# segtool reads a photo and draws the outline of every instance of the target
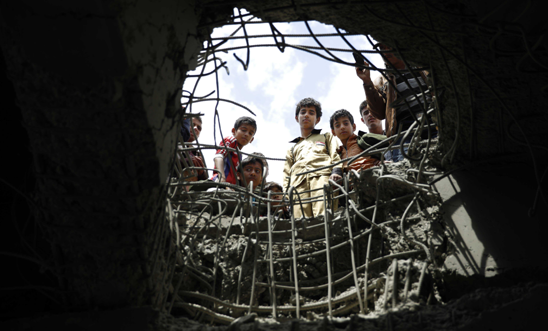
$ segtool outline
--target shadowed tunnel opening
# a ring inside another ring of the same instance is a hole
[[[43,229],[47,266],[59,278],[59,288],[49,295],[75,310],[85,310],[90,307],[161,306],[170,298],[170,279],[175,257],[165,211],[166,178],[170,168],[179,122],[175,86],[180,87],[188,67],[195,67],[202,40],[206,40],[210,28],[228,20],[233,6],[210,2],[197,6],[184,2],[173,4],[166,0],[159,19],[142,1],[113,8],[31,6],[32,2],[2,5],[2,44],[8,77],[13,83],[24,126],[30,141],[36,185],[32,195],[34,222]],[[351,33],[366,33],[400,50],[410,61],[431,66],[436,84],[443,82],[444,94],[439,95],[442,111],[439,146],[440,154],[432,158],[432,165],[443,172],[451,170],[473,173],[476,163],[512,165],[525,162],[532,176],[524,186],[530,194],[516,208],[498,205],[497,192],[488,192],[495,198],[484,201],[492,208],[513,208],[517,213],[501,214],[495,225],[511,230],[518,221],[543,230],[542,216],[546,208],[545,196],[546,138],[538,128],[546,125],[544,30],[536,7],[510,1],[497,7],[491,3],[473,4],[468,2],[388,1],[364,3],[279,2],[258,4],[246,3],[241,5],[265,21],[297,21],[313,19],[339,27]],[[94,49],[109,49],[98,56],[86,51],[89,45],[80,41],[92,30]],[[525,266],[535,266],[543,254],[538,250],[520,255],[527,257]],[[522,181],[519,171],[502,171],[501,180]],[[41,42],[50,45],[36,51],[37,38],[29,31],[40,31]],[[126,65],[115,65],[117,70],[105,70],[121,58],[128,60]],[[76,75],[66,68],[85,68],[89,74]],[[38,294],[24,282],[24,292],[31,297]],[[18,311],[5,317],[25,316]],[[504,262],[511,269],[515,258]],[[101,43],[108,40],[110,47],[104,48]],[[474,216],[471,224],[482,222]],[[35,268],[30,274],[39,276]]]

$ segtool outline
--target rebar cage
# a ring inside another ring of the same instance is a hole
[[[439,203],[438,195],[427,182],[437,173],[429,172],[427,159],[437,145],[434,135],[436,124],[430,121],[437,116],[438,104],[430,97],[436,94],[431,83],[427,89],[414,89],[412,94],[399,101],[411,108],[413,102],[419,100],[420,112],[410,112],[414,124],[404,132],[400,126],[397,134],[355,156],[341,161],[351,165],[358,157],[384,153],[398,148],[408,160],[399,165],[382,163],[378,166],[359,172],[352,170],[345,174],[341,182],[330,181],[318,198],[305,198],[293,187],[283,194],[283,203],[250,187],[207,181],[196,181],[199,169],[217,170],[193,166],[189,152],[223,148],[245,155],[242,151],[222,147],[184,142],[181,135],[168,195],[167,212],[171,226],[177,234],[179,257],[173,298],[168,310],[175,308],[196,319],[227,323],[244,314],[255,313],[264,318],[321,318],[382,310],[410,301],[431,300],[433,295],[423,284],[429,266],[436,264],[434,246],[427,236],[419,235],[410,227],[420,223],[427,227],[438,219],[425,211]],[[348,45],[348,49],[331,49],[324,46],[319,38],[329,35],[315,35],[306,21],[310,37],[318,43],[316,47],[285,44],[285,38],[272,23],[261,23],[240,13],[235,33],[225,38],[210,39],[199,60],[202,75],[216,74],[225,64],[216,55],[228,39],[245,38],[248,56],[245,62],[235,55],[245,69],[249,64],[250,38],[270,38],[274,43],[260,45],[266,47],[291,47],[315,54],[343,65],[356,66],[339,58],[333,52],[357,52],[342,30],[337,29],[337,35]],[[306,204],[323,199],[326,206],[324,214],[311,218],[294,218],[292,206]],[[269,24],[272,34],[251,36],[246,30],[246,24]],[[195,88],[185,99],[184,108],[191,109],[192,103],[206,100],[211,96],[194,97]],[[370,61],[369,66],[384,76],[404,74],[395,68],[377,68]],[[420,72],[429,68],[413,68],[409,64],[408,77],[418,78]],[[391,241],[399,242],[396,250],[389,250],[386,241],[391,236]],[[205,74],[205,64],[213,62],[216,69]],[[386,182],[396,183],[389,192],[382,192]],[[384,53],[367,37],[374,49],[366,52]],[[234,35],[239,28],[245,31],[244,37]],[[285,161],[277,158],[257,156],[266,160]],[[184,118],[200,116],[187,111]],[[399,277],[405,285],[398,290]],[[342,206],[333,210],[337,200]],[[224,101],[217,92],[216,101]],[[422,132],[427,132],[427,139],[422,139]],[[216,122],[220,113],[215,109]]]

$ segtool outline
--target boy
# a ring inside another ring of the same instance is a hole
[[[298,103],[295,112],[295,120],[300,125],[301,136],[290,142],[296,144],[287,151],[284,173],[283,187],[285,192],[289,192],[290,186],[294,186],[299,194],[301,200],[309,198],[320,198],[320,201],[303,203],[302,208],[297,196],[294,197],[294,218],[318,216],[324,213],[323,189],[324,185],[329,183],[329,179],[336,181],[341,179],[342,172],[340,164],[332,168],[327,168],[303,175],[297,176],[297,174],[327,166],[340,161],[340,157],[337,153],[337,143],[331,133],[321,134],[321,130],[313,129],[320,120],[322,115],[320,103],[312,98],[305,98]],[[312,192],[305,192],[314,189],[320,189]]]
[[[369,108],[368,104],[365,99],[360,105],[359,109],[362,122],[367,126],[369,133],[372,133],[384,135],[384,132],[382,126],[382,121],[373,116]],[[362,131],[359,131],[358,135],[362,137]]]
[[[282,204],[283,198],[283,188],[278,183],[274,182],[269,182],[264,186],[263,196],[268,198],[268,192],[271,191],[271,199],[278,201],[276,202],[271,202],[271,208],[274,213],[280,213],[281,217],[288,219],[289,217],[289,210],[287,206],[285,206],[282,208],[275,208]],[[262,216],[266,216],[266,214]]]
[[[414,121],[413,117],[418,116],[425,112],[431,100],[431,93],[426,93],[423,98],[414,99],[424,91],[430,90],[427,85],[427,72],[406,67],[405,62],[397,57],[391,52],[383,52],[382,55],[387,68],[399,70],[394,74],[388,73],[386,78],[391,82],[386,81],[382,88],[375,86],[372,81],[370,75],[370,71],[366,63],[366,68],[360,67],[356,67],[356,74],[362,80],[365,92],[369,105],[369,109],[375,118],[382,119],[386,119],[386,136],[390,137],[397,134],[400,125],[402,131],[407,130]],[[405,159],[398,148],[387,153],[386,160],[397,162]],[[383,51],[391,51],[392,49],[386,45],[379,43],[378,48]],[[410,143],[412,135],[404,142],[401,141],[403,137],[398,138],[395,144]],[[407,146],[402,149],[407,152]],[[414,74],[410,72],[414,70]]]
[[[356,129],[353,117],[347,110],[342,109],[335,112],[330,119],[330,126],[333,134],[339,138],[342,144],[342,146],[337,150],[342,160],[360,154],[363,150],[367,148],[362,138],[353,133]],[[346,172],[349,169],[360,170],[369,168],[377,164],[378,160],[370,156],[360,157],[353,162],[348,166],[346,161],[343,167]],[[379,141],[386,137],[377,134]]]
[[[241,170],[238,174],[238,179],[240,179],[242,186],[248,188],[249,183],[253,182],[253,191],[262,184],[263,178],[263,168],[264,164],[262,159],[255,157],[251,155],[244,159],[241,164]]]
[[[183,155],[181,156],[178,152],[177,156],[181,165],[183,169],[183,180],[190,182],[201,180],[205,180],[208,178],[208,174],[203,162],[202,154],[198,151],[188,151],[189,158],[187,158]],[[200,117],[193,117],[191,127],[189,131],[189,137],[185,142],[193,142],[199,138],[202,128],[202,121]],[[185,162],[190,166],[196,167],[202,169],[185,170]],[[184,147],[180,144],[178,144],[178,151]],[[193,174],[197,174],[197,176],[193,176]],[[190,188],[188,185],[186,189]],[[181,159],[184,158],[184,161]]]
[[[236,172],[239,166],[241,158],[237,152],[224,149],[218,149],[214,158],[214,163],[215,169],[219,169],[220,173],[215,172],[214,176],[210,179],[219,182],[224,182],[233,184],[237,184],[237,179]],[[219,145],[239,150],[253,141],[257,128],[255,120],[249,117],[239,117],[236,121],[232,132],[233,136],[225,138]]]
[[[264,190],[263,192],[265,197],[269,193],[267,192],[272,191],[271,199],[272,197],[272,199],[280,201],[280,202],[272,202],[272,206],[277,206],[279,205],[282,200],[283,196],[283,188],[278,183],[274,182],[269,182],[265,185]]]

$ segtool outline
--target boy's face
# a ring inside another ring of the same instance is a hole
[[[344,142],[352,135],[356,128],[356,124],[351,124],[350,119],[347,117],[339,117],[339,118],[335,120],[333,124],[334,128],[333,130],[332,128],[332,133],[336,136],[343,142]]]
[[[255,132],[255,128],[252,125],[245,123],[239,126],[237,130],[233,128],[232,131],[233,134],[238,143],[238,147],[241,148],[245,146],[253,141]]]
[[[317,116],[316,110],[315,106],[302,106],[298,114],[295,119],[300,125],[301,129],[313,129],[315,125],[319,122],[321,118]]]
[[[373,116],[368,107],[367,107],[361,110],[362,117],[362,121],[368,128],[370,132],[374,131],[378,128],[382,128],[382,121]]]
[[[261,184],[262,180],[262,170],[263,172],[262,164],[259,162],[255,162],[257,163],[252,163],[248,164],[243,168],[243,172],[245,180],[247,185],[252,181],[253,183],[253,189],[254,189],[259,185]]]
[[[188,142],[192,142],[199,138],[202,128],[202,124],[197,118],[193,118],[192,120],[192,124],[190,132],[190,137],[188,141]]]
[[[277,193],[282,193],[279,188],[275,187],[274,187],[269,190],[271,193],[272,191],[271,195],[271,199],[277,200],[281,201],[283,196],[281,195],[283,194],[274,194]],[[280,202],[272,202],[272,206],[276,206],[280,204]]]

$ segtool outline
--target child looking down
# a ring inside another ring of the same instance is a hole
[[[224,182],[232,184],[237,184],[237,171],[240,164],[241,158],[236,151],[229,151],[225,149],[218,149],[214,158],[214,167],[220,171],[220,173],[215,172],[215,175],[210,179],[219,182]],[[240,150],[245,146],[253,141],[257,128],[256,121],[249,117],[241,117],[236,120],[233,130],[232,128],[232,136],[226,138],[219,144],[220,146]]]

